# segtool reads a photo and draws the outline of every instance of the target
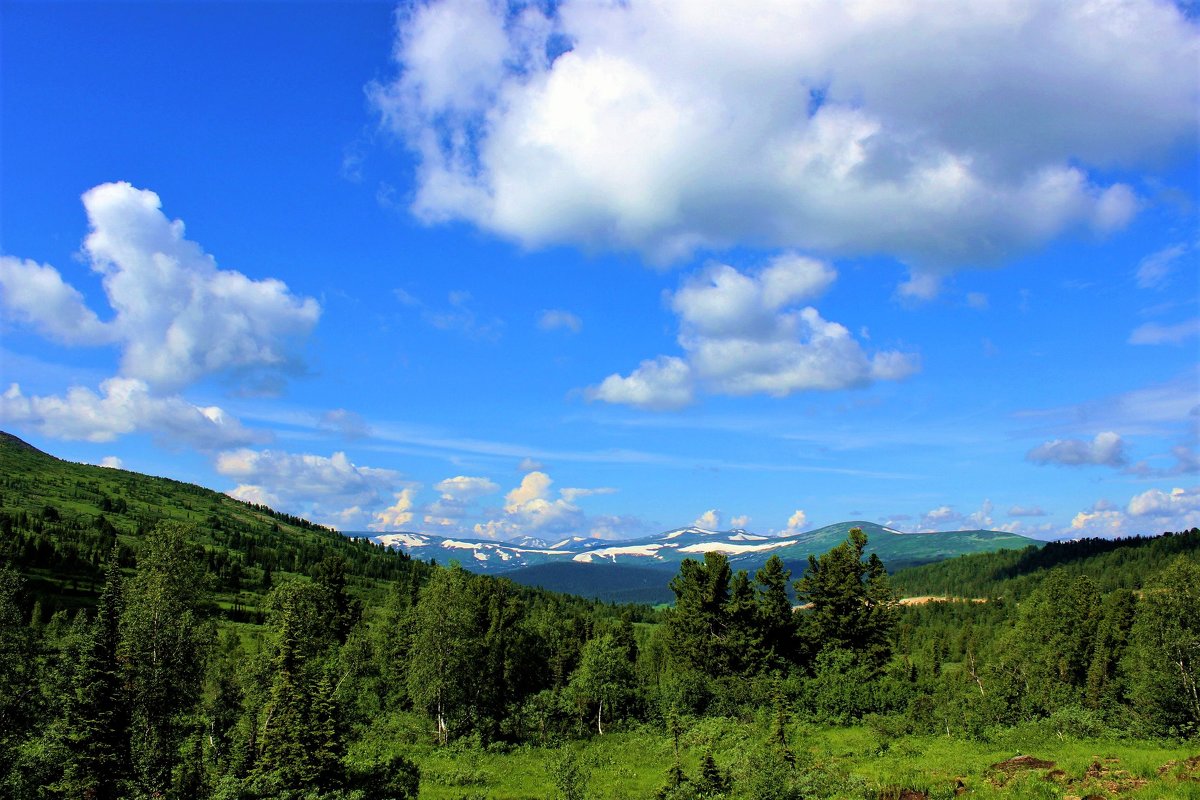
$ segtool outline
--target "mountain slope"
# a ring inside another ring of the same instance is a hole
[[[215,576],[218,602],[234,617],[255,618],[259,600],[272,581],[288,574],[304,574],[328,555],[337,555],[347,560],[351,587],[360,592],[378,590],[383,580],[401,579],[426,566],[413,564],[406,555],[363,540],[351,540],[330,529],[261,506],[248,504],[199,486],[133,472],[64,461],[40,451],[12,435],[0,431],[0,564],[11,562],[27,576],[31,590],[52,605],[69,606],[89,603],[102,580],[101,567],[115,550],[123,566],[132,565],[140,536],[163,520],[194,524],[193,542],[205,549],[210,573]]]
[[[674,602],[674,595],[668,587],[672,575],[661,569],[613,564],[593,564],[568,561],[545,563],[500,574],[519,584],[611,603],[642,603],[655,605]]]

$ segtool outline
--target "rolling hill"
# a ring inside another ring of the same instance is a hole
[[[253,610],[272,574],[305,573],[325,556],[337,554],[349,560],[351,577],[361,590],[377,590],[383,581],[409,575],[408,560],[456,562],[475,572],[506,577],[519,583],[611,602],[665,602],[673,599],[666,584],[685,558],[701,558],[710,550],[727,555],[734,569],[756,570],[775,553],[799,576],[810,554],[821,554],[845,539],[850,527],[861,527],[869,536],[868,550],[879,554],[891,570],[939,561],[965,554],[1024,548],[1041,543],[1005,532],[975,531],[905,534],[866,521],[846,522],[795,535],[771,537],[739,529],[718,532],[689,526],[633,540],[611,541],[569,536],[553,542],[531,539],[509,542],[443,537],[413,532],[345,534],[263,506],[248,504],[210,489],[169,479],[60,460],[0,431],[0,557],[26,566],[33,588],[66,602],[86,602],[99,580],[101,565],[115,546],[132,564],[132,549],[142,532],[163,519],[193,523],[221,586],[220,601],[232,609]]]

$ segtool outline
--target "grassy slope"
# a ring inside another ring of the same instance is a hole
[[[340,554],[351,560],[351,588],[361,594],[375,595],[382,590],[381,576],[393,570],[406,557],[348,538],[334,531],[258,506],[254,506],[199,486],[133,472],[64,461],[47,454],[6,433],[0,432],[0,513],[14,520],[22,512],[46,527],[59,549],[78,550],[81,558],[53,569],[25,568],[33,593],[53,596],[64,604],[88,602],[102,578],[93,553],[102,545],[101,558],[107,557],[113,537],[104,524],[110,525],[118,544],[135,549],[142,533],[161,520],[171,520],[196,525],[196,542],[209,551],[221,551],[244,566],[240,593],[227,586],[217,592],[218,603],[254,609],[262,598],[260,560],[290,561],[317,558],[324,554]],[[45,522],[45,507],[56,509],[62,524],[50,525]],[[0,545],[0,562],[14,535],[11,531]],[[274,572],[275,580],[291,574],[285,569]],[[18,524],[15,534],[23,533]]]
[[[936,736],[909,736],[887,740],[867,727],[833,728],[799,724],[791,726],[789,741],[812,772],[846,798],[877,797],[890,787],[926,791],[930,798],[951,798],[960,779],[972,798],[1035,799],[1095,795],[1150,800],[1200,800],[1200,781],[1181,780],[1171,769],[1159,776],[1161,766],[1197,755],[1197,745],[1061,737],[1047,725],[1020,728],[993,742],[983,743]],[[432,747],[427,723],[406,714],[378,720],[375,734],[361,739],[359,755],[403,752],[422,768],[422,800],[456,800],[475,797],[514,800],[554,797],[554,772],[563,748],[520,747],[507,752]],[[671,738],[647,726],[569,743],[588,772],[587,797],[597,800],[622,800],[653,797],[662,784],[673,757]],[[696,775],[702,754],[710,749],[718,766],[734,779],[732,798],[747,797],[745,787],[757,776],[757,754],[766,722],[709,718],[691,722],[681,737],[681,761],[687,775]],[[1007,777],[990,767],[1020,753],[1055,762],[1064,774],[1047,780],[1048,769],[1033,770]],[[1087,778],[1088,767],[1099,760],[1109,775]],[[1107,793],[1102,782],[1115,779],[1123,791]]]

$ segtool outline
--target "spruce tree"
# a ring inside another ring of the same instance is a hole
[[[67,741],[71,758],[64,766],[63,784],[69,794],[101,800],[115,800],[123,795],[129,760],[130,721],[122,666],[119,660],[121,641],[120,624],[124,608],[122,578],[115,549],[109,562],[94,621],[90,626],[88,640],[82,652],[75,679],[75,690],[69,697],[66,710]]]
[[[130,759],[139,793],[151,796],[165,796],[171,791],[173,774],[186,725],[185,717],[199,699],[207,649],[212,637],[212,628],[201,620],[199,611],[203,592],[203,561],[188,538],[192,530],[178,523],[160,523],[147,537],[138,558],[137,574],[128,584],[121,621],[119,655],[126,667],[131,729]]]

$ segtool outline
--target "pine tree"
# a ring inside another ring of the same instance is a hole
[[[122,578],[115,550],[110,557],[103,589],[75,677],[75,691],[69,698],[66,710],[67,740],[72,758],[64,767],[63,785],[68,794],[100,800],[113,800],[122,796],[129,760],[130,722],[124,684],[124,674],[119,658],[121,643],[120,623],[124,608]]]
[[[680,564],[680,573],[671,580],[670,587],[676,596],[675,608],[665,623],[672,657],[685,667],[713,677],[719,677],[728,674],[728,653],[725,640],[729,625],[728,608],[731,572],[727,559],[719,553],[711,552],[706,554],[703,563],[687,558]]]
[[[120,658],[125,663],[131,721],[131,762],[140,793],[159,797],[169,793],[185,726],[183,716],[193,708],[199,698],[207,648],[212,638],[212,628],[201,621],[199,611],[203,588],[203,562],[189,540],[190,529],[177,523],[160,523],[146,539],[138,559],[138,571],[128,586],[121,622]]]
[[[791,580],[791,573],[777,555],[772,555],[754,577],[760,588],[758,594],[758,614],[768,661],[771,667],[784,668],[797,658],[796,621],[791,601],[788,596],[788,587]]]
[[[898,603],[881,560],[873,553],[863,562],[867,538],[860,528],[849,531],[848,539],[820,557],[810,556],[808,571],[795,585],[797,598],[811,606],[803,618],[809,650],[814,653],[822,649],[841,649],[851,652],[876,669],[881,668],[890,655],[891,634],[896,622]]]

